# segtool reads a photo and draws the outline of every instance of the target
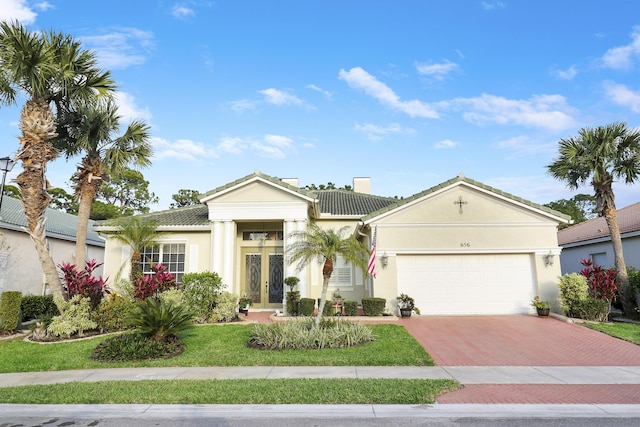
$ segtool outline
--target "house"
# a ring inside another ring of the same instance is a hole
[[[583,268],[579,261],[591,258],[597,264],[603,267],[613,267],[615,262],[609,229],[604,217],[597,217],[558,231],[558,243],[562,247],[561,266],[562,274],[577,272]],[[623,252],[627,266],[632,266],[640,270],[640,201],[624,208],[617,210],[617,217],[622,240]]]
[[[377,235],[377,277],[373,278],[340,259],[336,262],[329,289],[330,293],[338,289],[345,299],[359,301],[364,297],[373,296],[386,298],[389,310],[395,310],[395,298],[401,293],[409,293],[424,314],[452,315],[530,313],[530,300],[538,294],[547,299],[555,300],[560,269],[557,259],[560,253],[556,233],[558,224],[569,222],[567,216],[472,180],[461,175],[406,199],[399,199],[370,195],[370,178],[354,178],[353,191],[339,190],[308,191],[298,187],[297,179],[277,179],[258,171],[203,194],[198,205],[143,215],[158,221],[159,230],[171,233],[162,237],[158,246],[145,250],[143,262],[147,270],[152,262],[161,261],[180,279],[185,272],[216,271],[232,293],[252,296],[255,309],[281,309],[283,305],[283,278],[294,274],[300,278],[298,288],[302,297],[319,298],[321,291],[322,273],[320,264],[311,264],[299,272],[284,259],[290,232],[302,230],[312,221],[324,228],[350,227],[354,236],[369,246],[375,231]],[[129,248],[107,236],[105,259],[106,274],[113,277],[129,259]],[[118,230],[114,223],[98,223],[95,229],[107,235]]]
[[[48,289],[37,253],[29,235],[26,230],[27,222],[23,206],[21,201],[12,197],[4,196],[2,200],[0,220],[0,291],[20,290],[24,294],[40,295],[48,293]],[[50,251],[57,266],[60,262],[74,262],[77,216],[47,208],[46,213],[45,231]],[[104,249],[105,243],[95,231],[89,230],[86,241],[87,257],[102,263],[104,259]],[[98,268],[96,274],[102,274],[102,268]]]

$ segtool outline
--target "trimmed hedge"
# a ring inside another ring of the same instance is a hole
[[[287,291],[286,294],[286,300],[287,314],[290,316],[296,316],[300,315],[300,291]]]
[[[21,307],[23,320],[26,321],[37,319],[43,316],[52,317],[60,314],[53,300],[53,295],[27,295],[22,298]]]
[[[314,312],[315,304],[315,300],[311,298],[301,298],[300,301],[299,305],[300,309],[300,315],[305,316],[313,316]]]
[[[344,312],[345,316],[357,316],[358,312],[358,302],[356,301],[345,301],[344,304]]]
[[[386,304],[386,299],[382,298],[377,298],[363,298],[362,301],[363,310],[365,316],[382,316],[384,312]]]
[[[22,293],[19,291],[4,291],[0,297],[0,328],[8,331],[12,331],[17,329],[20,322],[20,310],[22,297]]]

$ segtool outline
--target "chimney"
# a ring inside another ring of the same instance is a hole
[[[299,186],[298,182],[298,178],[282,178],[281,181],[287,184],[297,187]]]
[[[370,177],[354,177],[353,180],[353,188],[355,192],[366,194],[371,194],[370,185]]]

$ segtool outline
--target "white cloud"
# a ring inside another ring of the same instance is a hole
[[[419,74],[424,75],[430,76],[440,80],[444,79],[448,74],[458,68],[458,64],[455,63],[448,60],[443,61],[445,62],[440,63],[432,64],[434,63],[424,64],[416,63],[416,68]]]
[[[291,138],[283,136],[277,135],[271,135],[269,134],[265,136],[264,140],[269,144],[280,147],[286,148],[291,147],[293,141]]]
[[[50,3],[46,1],[43,1],[41,2],[36,3],[32,6],[36,9],[42,11],[47,11],[47,10],[55,8],[55,6]]]
[[[462,110],[464,119],[472,123],[480,125],[491,123],[504,124],[512,124],[555,131],[575,127],[575,121],[572,116],[574,109],[567,105],[566,99],[560,95],[535,95],[527,100],[516,100],[487,94],[483,94],[479,97],[471,98],[457,98],[453,100],[439,103],[442,108],[450,108]]]
[[[384,137],[390,134],[397,133],[412,133],[415,131],[413,129],[409,129],[405,130],[399,124],[395,123],[385,127],[367,123],[368,124],[362,124],[356,123],[355,128],[357,131],[362,132],[367,134],[368,139],[373,140],[380,140]]]
[[[154,47],[153,37],[153,33],[133,28],[120,28],[110,33],[94,36],[86,36],[81,38],[84,45],[90,49],[96,52],[99,63],[103,68],[112,69],[123,69],[133,65],[139,65],[145,62],[149,51]]]
[[[205,158],[217,158],[218,156],[214,150],[206,146],[205,144],[185,139],[181,139],[174,142],[170,142],[161,138],[151,138],[154,149],[154,157],[159,159],[168,158],[173,158],[186,161],[199,161]]]
[[[541,153],[548,153],[550,158],[555,154],[557,146],[557,142],[542,143],[533,140],[528,136],[516,136],[498,142],[492,145],[497,148],[510,152],[510,159],[514,159],[518,158],[527,157]]]
[[[545,204],[557,200],[570,198],[573,191],[568,189],[564,183],[545,175],[534,175],[536,176],[498,177],[487,179],[482,179],[484,183],[498,189],[518,196],[538,204]]]
[[[434,148],[437,149],[451,149],[459,146],[462,144],[459,142],[448,139],[445,140],[439,141],[434,144]]]
[[[195,16],[195,11],[192,9],[185,6],[179,5],[177,4],[173,6],[172,10],[172,14],[175,18],[182,19],[186,19]]]
[[[640,92],[635,92],[624,85],[615,83],[607,80],[604,84],[606,95],[616,104],[630,108],[633,112],[640,113]]]
[[[634,27],[631,34],[632,41],[628,45],[611,48],[603,55],[602,60],[605,66],[614,69],[628,70],[632,67],[634,58],[640,56],[640,27]]]
[[[34,23],[37,15],[27,4],[26,0],[2,0],[2,5],[0,8],[0,21],[11,21],[16,20],[26,25]]]
[[[313,84],[310,84],[305,87],[307,88],[316,91],[322,94],[329,99],[332,99],[332,93],[328,91],[324,90],[317,86]]]
[[[488,10],[502,9],[506,7],[505,3],[501,1],[495,1],[493,2],[483,1],[482,4],[483,9]]]
[[[268,134],[260,141],[253,141],[251,145],[256,154],[260,156],[275,159],[281,159],[286,158],[287,153],[293,149],[293,140],[290,138],[285,136]]]
[[[286,92],[273,88],[262,90],[257,92],[264,95],[266,102],[271,104],[278,105],[300,105],[303,103],[300,99],[293,95],[291,95]]]
[[[244,110],[254,109],[256,106],[255,101],[247,100],[248,99],[243,99],[241,100],[233,101],[229,103],[230,108],[234,111],[240,113],[246,111]]]
[[[572,80],[577,74],[577,70],[574,64],[566,70],[554,69],[552,72],[553,75],[558,78],[564,80]]]
[[[221,151],[232,154],[240,154],[247,148],[247,144],[239,137],[224,137],[217,147],[218,150]]]
[[[122,117],[121,121],[123,125],[133,120],[137,120],[151,121],[152,115],[148,108],[141,108],[137,106],[134,96],[125,92],[116,92],[114,96],[116,102],[118,106],[118,114]]]
[[[383,105],[387,107],[407,114],[412,117],[433,118],[438,118],[438,113],[428,104],[418,100],[402,101],[390,88],[360,67],[354,67],[347,71],[341,69],[339,73],[339,79],[344,80],[351,88],[359,90],[376,99]]]

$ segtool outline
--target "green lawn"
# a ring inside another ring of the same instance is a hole
[[[276,379],[270,380],[256,379],[254,380],[194,380],[116,381],[93,383],[74,383],[0,388],[0,403],[42,404],[241,404],[432,404],[438,395],[461,388],[460,384],[452,380],[348,379]]]
[[[372,326],[377,341],[358,346],[341,349],[272,351],[247,348],[246,344],[251,334],[251,325],[208,325],[194,328],[182,337],[187,349],[184,353],[174,358],[141,362],[107,363],[92,361],[89,356],[93,350],[105,337],[86,340],[43,345],[20,340],[0,341],[0,373],[43,371],[116,367],[219,366],[418,366],[433,365],[433,361],[423,348],[402,326],[385,324]]]
[[[593,329],[624,340],[640,345],[640,324],[615,322],[617,323],[586,323],[587,326]]]

